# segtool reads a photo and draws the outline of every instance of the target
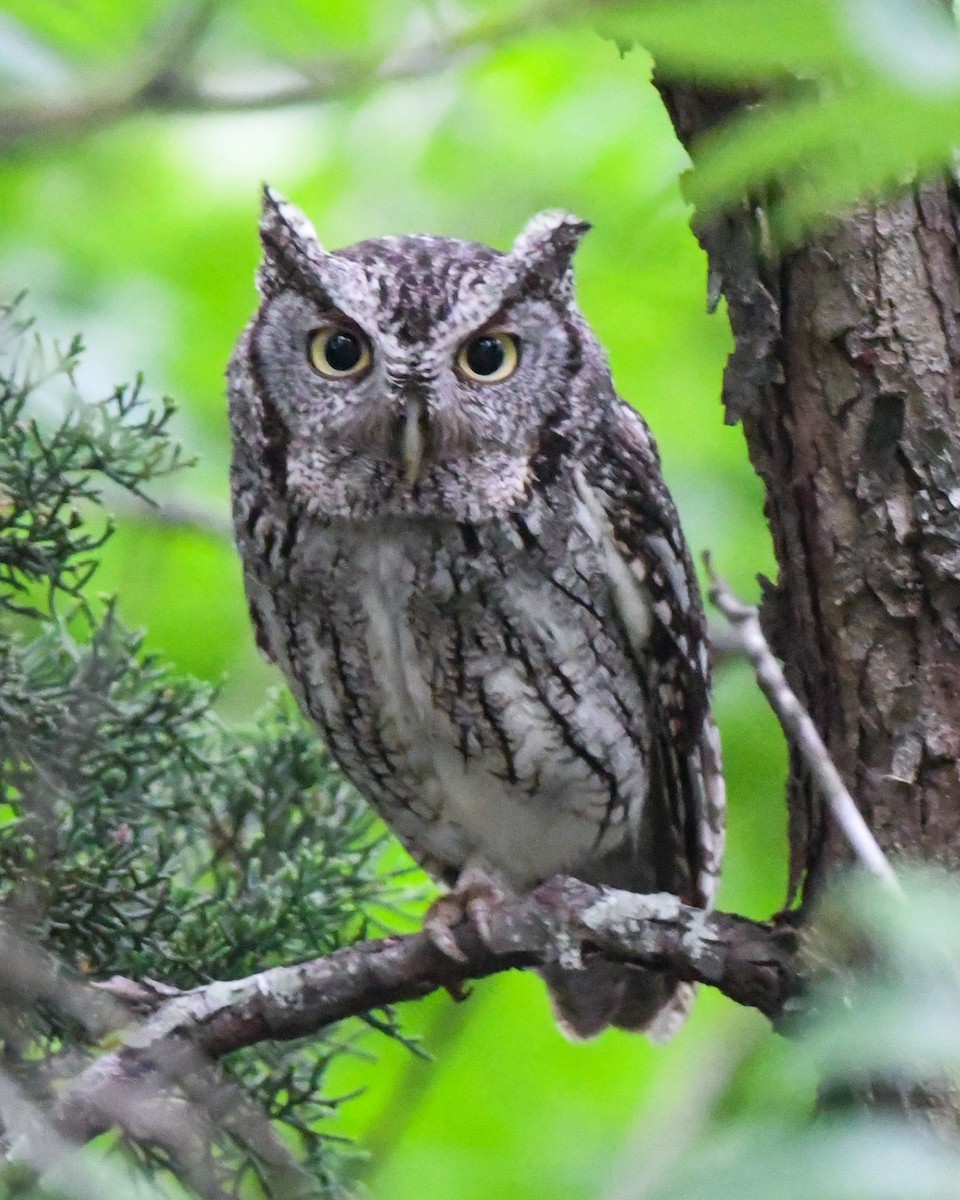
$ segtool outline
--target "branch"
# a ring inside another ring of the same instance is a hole
[[[739,1003],[755,1007],[774,1021],[802,991],[803,983],[795,959],[797,936],[789,926],[754,922],[743,917],[691,908],[669,894],[639,895],[557,877],[522,899],[506,901],[485,914],[483,938],[473,921],[464,921],[451,931],[463,961],[446,956],[425,933],[362,942],[306,963],[269,969],[240,980],[214,983],[183,992],[117,978],[98,987],[153,1012],[143,1023],[123,1036],[122,1046],[103,1055],[62,1088],[51,1113],[58,1128],[77,1141],[87,1140],[124,1120],[122,1099],[154,1072],[167,1081],[179,1056],[196,1068],[187,1046],[216,1058],[266,1039],[284,1040],[315,1034],[337,1021],[445,989],[459,997],[466,982],[513,968],[534,967],[557,961],[574,967],[583,955],[599,954],[714,986]]]
[[[302,1165],[258,1105],[197,1046],[184,1037],[168,1039],[141,1054],[135,1048],[138,1035],[135,1029],[115,1054],[108,1054],[78,1073],[79,1049],[70,1043],[36,1064],[39,1070],[16,1077],[0,1068],[0,1123],[8,1160],[28,1168],[48,1182],[69,1177],[71,1186],[63,1192],[78,1198],[128,1193],[132,1185],[107,1164],[90,1162],[78,1155],[80,1145],[102,1130],[118,1128],[134,1142],[160,1150],[202,1200],[227,1200],[234,1194],[220,1186],[224,1168],[216,1155],[225,1138],[255,1159],[263,1180],[279,1185],[264,1187],[267,1195],[303,1195],[290,1184],[306,1179]],[[89,1040],[104,1039],[130,1026],[131,1017],[156,1008],[163,998],[182,995],[177,988],[117,980],[106,986],[90,985],[67,970],[53,956],[0,922],[0,1037],[20,1047],[22,1014],[45,1009],[84,1029]],[[94,1082],[101,1064],[123,1059],[123,1067]],[[96,1111],[83,1110],[86,1095],[92,1096]]]
[[[572,16],[583,8],[582,0],[538,0],[520,11],[480,20],[390,53],[332,56],[314,63],[298,61],[292,69],[297,81],[258,87],[218,88],[209,81],[196,80],[189,69],[219,4],[217,0],[202,0],[186,19],[176,23],[176,34],[147,53],[145,63],[124,68],[112,82],[66,98],[16,104],[0,108],[0,156],[32,143],[75,139],[145,113],[237,113],[280,109],[337,100],[383,83],[403,81],[434,74],[467,60],[470,56]]]
[[[812,720],[789,685],[763,634],[757,609],[738,600],[723,581],[713,571],[709,554],[704,559],[711,585],[710,598],[739,633],[744,650],[754,669],[759,686],[767,698],[789,741],[798,751],[820,793],[858,860],[885,884],[897,892],[901,890],[892,866],[877,842],[844,783]]]

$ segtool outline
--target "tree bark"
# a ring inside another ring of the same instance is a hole
[[[693,223],[728,307],[736,344],[724,378],[726,420],[742,421],[752,463],[765,484],[767,514],[779,567],[777,585],[766,584],[761,614],[767,635],[883,849],[894,858],[922,859],[955,868],[960,864],[960,386],[960,206],[954,183],[946,180],[926,184],[886,204],[866,202],[775,262],[764,253],[768,227],[761,204],[748,204],[721,219]],[[847,851],[793,755],[788,789],[791,889],[812,900]],[[657,82],[678,133],[696,163],[698,137],[737,111],[745,99],[661,80]]]

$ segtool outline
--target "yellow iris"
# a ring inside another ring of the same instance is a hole
[[[309,359],[313,367],[325,377],[338,379],[358,376],[368,369],[373,359],[369,342],[358,330],[340,325],[331,325],[319,328],[310,334],[308,346]]]
[[[456,363],[457,369],[466,379],[481,383],[500,382],[513,374],[519,364],[519,343],[513,335],[502,331],[487,331],[469,338],[457,352]]]

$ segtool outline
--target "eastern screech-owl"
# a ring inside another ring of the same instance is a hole
[[[338,762],[419,862],[450,885],[467,865],[520,892],[557,873],[641,892],[668,891],[703,907],[713,900],[723,840],[723,789],[718,743],[709,704],[704,618],[691,562],[647,426],[614,392],[605,355],[574,302],[570,259],[588,225],[563,212],[543,212],[530,221],[506,255],[476,243],[428,236],[387,237],[328,253],[301,212],[267,189],[261,226],[260,308],[238,342],[229,370],[235,527],[257,641],[277,663]],[[544,970],[561,1023],[574,1035],[589,1036],[610,1024],[668,1037],[689,1009],[693,988],[666,975],[595,961],[583,970]]]

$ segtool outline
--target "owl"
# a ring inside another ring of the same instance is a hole
[[[713,901],[722,852],[724,794],[717,735],[711,714],[704,617],[691,561],[647,425],[615,392],[605,355],[574,300],[571,258],[588,225],[564,211],[533,216],[507,254],[470,241],[428,236],[385,237],[327,252],[303,213],[266,188],[261,223],[260,306],[236,345],[229,367],[233,514],[251,616],[260,647],[275,661],[340,766],[420,864],[456,891],[458,880],[489,879],[509,894],[520,894],[557,873],[638,892],[669,892],[703,908]],[[611,1024],[664,1039],[684,1020],[693,987],[670,975],[588,958],[582,969],[549,965],[543,972],[561,1025],[571,1036],[590,1037]]]

